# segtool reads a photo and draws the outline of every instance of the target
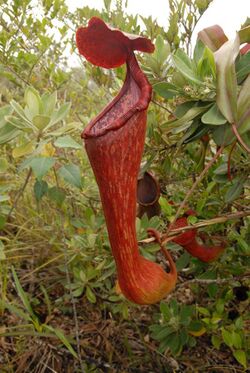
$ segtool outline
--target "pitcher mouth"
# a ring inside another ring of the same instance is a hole
[[[127,75],[123,86],[121,90],[111,103],[107,105],[99,115],[89,123],[82,133],[81,137],[85,139],[95,137],[103,136],[109,131],[113,131],[118,129],[125,125],[128,120],[136,113],[147,109],[151,98],[152,88],[138,64],[134,54],[134,50],[152,53],[155,47],[149,39],[124,33],[105,24],[102,20],[97,17],[92,17],[89,22],[87,27],[81,27],[77,30],[76,37],[76,41],[79,52],[92,64],[106,68],[112,68],[127,64]]]
[[[151,98],[152,88],[143,72],[141,70],[137,62],[133,52],[132,51],[126,63],[127,67],[127,72],[125,81],[119,93],[101,112],[98,116],[89,123],[80,136],[85,139],[95,137],[103,136],[108,132],[117,130],[125,125],[128,120],[136,113],[146,110],[150,102]]]

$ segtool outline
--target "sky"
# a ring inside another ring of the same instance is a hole
[[[193,34],[193,44],[195,44],[197,33],[204,28],[218,23],[223,29],[228,38],[230,39],[235,37],[235,33],[245,21],[247,17],[250,17],[250,0],[214,0],[199,21]],[[131,14],[139,14],[143,16],[152,16],[152,18],[157,20],[158,24],[165,28],[166,31],[168,27],[169,8],[168,10],[168,0],[153,0],[153,2],[148,0],[128,0],[128,5],[126,9],[126,13]],[[77,8],[88,6],[99,10],[104,9],[103,0],[66,0],[69,10],[73,12]],[[75,55],[71,55],[69,59],[70,66],[79,66],[79,58]],[[113,5],[116,0],[112,0]]]
[[[218,24],[222,27],[229,38],[233,38],[236,32],[249,15],[250,18],[250,0],[214,0],[213,2],[205,13],[201,18],[196,27],[195,34],[204,28],[214,24]],[[153,0],[153,2],[148,0],[128,0],[128,6],[126,10],[127,13],[136,14],[140,14],[144,16],[151,16],[156,19],[160,25],[167,29],[168,23],[168,17],[169,13],[168,8],[168,0]],[[103,0],[66,0],[71,12],[78,7],[89,6],[101,10],[103,7]]]

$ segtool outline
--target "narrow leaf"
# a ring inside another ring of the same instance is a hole
[[[56,111],[54,111],[51,117],[51,120],[47,128],[48,128],[62,120],[66,117],[70,109],[71,103],[65,103]]]
[[[30,141],[18,147],[17,147],[12,150],[12,154],[13,158],[18,158],[32,153],[34,148],[34,145],[32,141]]]
[[[227,41],[215,54],[215,58],[217,70],[217,104],[220,110],[225,117],[229,123],[233,123],[237,122],[237,84],[235,68],[235,60],[239,52],[239,38],[237,34],[235,40],[231,41]]]
[[[74,140],[70,135],[66,135],[66,136],[59,137],[54,143],[55,146],[61,148],[69,148],[78,149],[82,149],[82,145],[81,145]]]
[[[172,57],[174,65],[181,75],[182,74],[189,82],[194,83],[199,85],[203,85],[203,81],[200,80],[195,69],[195,67],[182,50],[178,50]]]
[[[250,74],[247,79],[245,81],[240,91],[237,104],[238,112],[238,129],[240,133],[240,134],[244,134],[246,132],[250,130]]]
[[[35,314],[34,313],[28,298],[21,285],[18,278],[16,273],[14,267],[12,267],[12,273],[17,291],[18,294],[30,316],[31,316],[33,320],[36,320],[37,318]]]

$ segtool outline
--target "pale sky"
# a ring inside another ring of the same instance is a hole
[[[196,32],[208,26],[215,24],[219,24],[224,30],[228,37],[233,38],[235,33],[240,27],[241,24],[246,20],[247,16],[250,17],[250,0],[214,0],[208,9],[201,18],[197,26]],[[168,11],[168,0],[155,0],[151,1],[147,0],[128,0],[127,13],[138,14],[145,16],[151,16],[156,19],[160,25],[167,29],[169,12]],[[103,7],[103,0],[67,0],[67,3],[71,11],[78,7],[89,6],[101,10]]]
[[[230,38],[234,38],[236,32],[245,21],[247,17],[250,17],[250,0],[214,0],[208,9],[201,18],[197,25],[193,35],[193,40],[195,45],[196,36],[198,32],[204,28],[218,23],[223,29],[226,35]],[[151,1],[147,0],[128,0],[128,5],[125,11],[130,14],[138,14],[144,16],[152,16],[152,18],[157,20],[158,24],[163,26],[166,31],[168,27],[168,19],[169,13],[167,0],[155,0]],[[100,10],[105,7],[103,5],[103,0],[66,0],[70,10],[72,12],[76,9],[87,5],[90,7],[95,8]],[[76,56],[71,56],[71,64],[78,64]],[[114,0],[111,2],[115,4]]]

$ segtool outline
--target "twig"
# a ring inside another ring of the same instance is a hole
[[[197,283],[198,284],[202,284],[206,285],[215,283],[217,284],[230,283],[233,281],[238,281],[243,279],[241,278],[248,278],[250,277],[250,273],[245,273],[244,275],[235,277],[226,278],[208,279],[201,279],[197,278],[190,280],[188,280],[184,282],[177,285],[177,287],[182,287],[187,285],[188,284],[193,284]]]
[[[227,168],[227,172],[228,180],[231,181],[232,181],[231,168],[231,157],[234,149],[237,143],[237,141],[235,141],[232,146],[230,150],[228,155]]]
[[[160,104],[156,101],[155,100],[151,100],[151,102],[165,110],[169,113],[176,118],[176,117],[172,111],[165,106],[164,106]]]
[[[24,183],[17,194],[12,207],[9,212],[6,220],[8,221],[14,209],[16,209],[19,199],[20,199],[24,192],[28,183],[32,173],[32,169],[30,167],[29,170],[25,179]]]
[[[180,213],[186,204],[186,203],[193,192],[197,186],[206,174],[211,167],[219,157],[221,154],[224,148],[225,147],[221,146],[214,156],[208,163],[196,180],[186,195],[184,199],[180,205],[171,224],[168,228],[166,234],[167,235],[168,235],[171,229],[171,225],[173,225],[178,217]]]
[[[235,123],[233,123],[232,126],[233,131],[238,140],[244,149],[249,153],[250,153],[250,149],[245,143],[241,137],[238,131]]]
[[[63,245],[64,256],[65,266],[65,270],[67,283],[69,287],[69,292],[72,305],[73,313],[75,328],[75,332],[77,349],[77,353],[80,365],[80,367],[81,373],[85,373],[85,371],[83,363],[81,356],[80,345],[80,339],[79,326],[77,314],[75,298],[74,298],[72,290],[71,283],[68,266],[68,262],[67,251],[65,247],[65,245]]]
[[[235,219],[239,219],[243,217],[250,216],[250,209],[248,209],[248,210],[235,213],[232,214],[222,215],[212,219],[206,220],[201,221],[195,224],[186,226],[186,227],[181,228],[173,229],[167,234],[165,234],[161,237],[163,238],[163,242],[166,243],[173,240],[174,237],[181,233],[185,231],[191,230],[203,227],[220,223],[223,223],[227,221]],[[149,238],[139,241],[140,244],[144,244],[151,243],[155,241],[156,240],[152,237],[153,238]]]

